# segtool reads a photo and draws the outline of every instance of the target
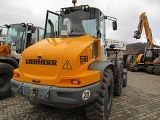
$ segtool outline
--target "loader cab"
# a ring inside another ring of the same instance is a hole
[[[41,28],[38,28],[34,26],[32,25],[34,24],[28,24],[22,23],[20,24],[15,24],[7,25],[8,31],[7,29],[6,43],[10,45],[10,48],[12,57],[18,60],[19,59],[21,54],[24,50],[26,48],[38,41],[42,39],[43,37],[44,32],[41,31],[45,31]],[[42,32],[39,32],[40,31]]]
[[[60,14],[52,12],[48,10],[47,13],[45,27],[45,38],[57,37],[79,37],[87,34],[95,38],[100,38],[102,44],[105,40],[105,19],[108,19],[108,16],[105,16],[100,10],[96,8],[90,7],[87,5],[80,5],[82,6],[78,6],[63,8],[61,8],[60,13]],[[117,29],[117,25],[116,20],[113,20],[113,27],[115,31]]]

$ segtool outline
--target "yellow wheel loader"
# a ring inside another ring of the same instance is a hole
[[[29,47],[23,51],[19,68],[15,69],[13,78],[11,81],[11,88],[14,93],[25,97],[29,99],[31,103],[36,104],[44,104],[57,107],[66,109],[75,108],[80,106],[84,106],[88,119],[92,120],[95,119],[100,119],[107,120],[109,116],[111,109],[113,94],[118,96],[121,95],[123,84],[123,82],[126,86],[127,76],[127,70],[123,66],[124,62],[120,60],[114,59],[116,60],[107,61],[107,51],[117,51],[114,46],[111,45],[110,48],[106,48],[105,35],[106,34],[105,27],[105,20],[108,19],[113,21],[113,29],[116,30],[117,28],[116,19],[112,17],[106,16],[97,8],[91,7],[87,5],[83,5],[79,6],[75,6],[71,7],[61,8],[60,13],[55,13],[48,10],[46,15],[45,32],[45,39]]]
[[[10,81],[13,76],[13,70],[16,68],[18,68],[18,64],[19,62],[20,56],[24,49],[28,47],[34,43],[38,41],[43,39],[44,33],[44,29],[41,28],[33,25],[33,24],[18,23],[18,24],[3,25],[7,28],[7,34],[4,45],[0,46],[0,99],[3,99],[11,95]]]

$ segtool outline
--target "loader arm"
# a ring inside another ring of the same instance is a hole
[[[134,38],[139,39],[141,38],[141,34],[144,26],[144,28],[145,32],[147,41],[147,48],[153,48],[153,44],[154,46],[153,41],[154,41],[152,36],[152,32],[149,26],[148,17],[147,19],[146,12],[144,12],[140,15],[139,20],[140,18],[138,26],[138,30],[134,32]]]
[[[10,49],[8,44],[3,44],[5,45],[0,46],[0,57],[5,56],[9,56],[10,54]]]

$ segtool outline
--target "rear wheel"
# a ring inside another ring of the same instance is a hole
[[[6,63],[0,63],[0,99],[3,99],[10,96],[11,94],[11,92],[10,81],[13,76],[13,73],[14,67]]]
[[[113,86],[114,82],[113,77],[113,72],[109,69],[105,69],[104,74],[103,72],[103,77],[101,89],[99,95],[99,97],[91,103],[89,103],[89,104],[85,106],[86,113],[86,117],[87,116],[89,120],[108,120],[111,109],[112,102],[113,96]]]
[[[114,80],[114,95],[116,96],[120,96],[122,92],[123,84],[123,65],[121,65],[119,71],[119,77]]]

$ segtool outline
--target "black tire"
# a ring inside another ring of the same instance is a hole
[[[113,76],[113,72],[109,69],[105,69],[104,74],[103,72],[103,77],[101,89],[99,95],[99,97],[91,103],[89,103],[89,104],[85,106],[86,113],[86,117],[87,116],[89,120],[108,120],[110,113],[112,104],[113,94],[113,87],[114,83]]]
[[[123,84],[123,65],[121,65],[119,71],[120,69],[119,73],[119,77],[114,79],[114,94],[113,92],[114,96],[120,96],[122,92]]]
[[[126,87],[127,85],[127,75],[128,77],[127,73],[127,69],[125,72],[123,69],[123,87]]]
[[[10,96],[12,92],[11,91],[10,81],[13,76],[13,73],[14,67],[9,64],[5,63],[0,63],[0,99],[2,99],[6,98]]]

